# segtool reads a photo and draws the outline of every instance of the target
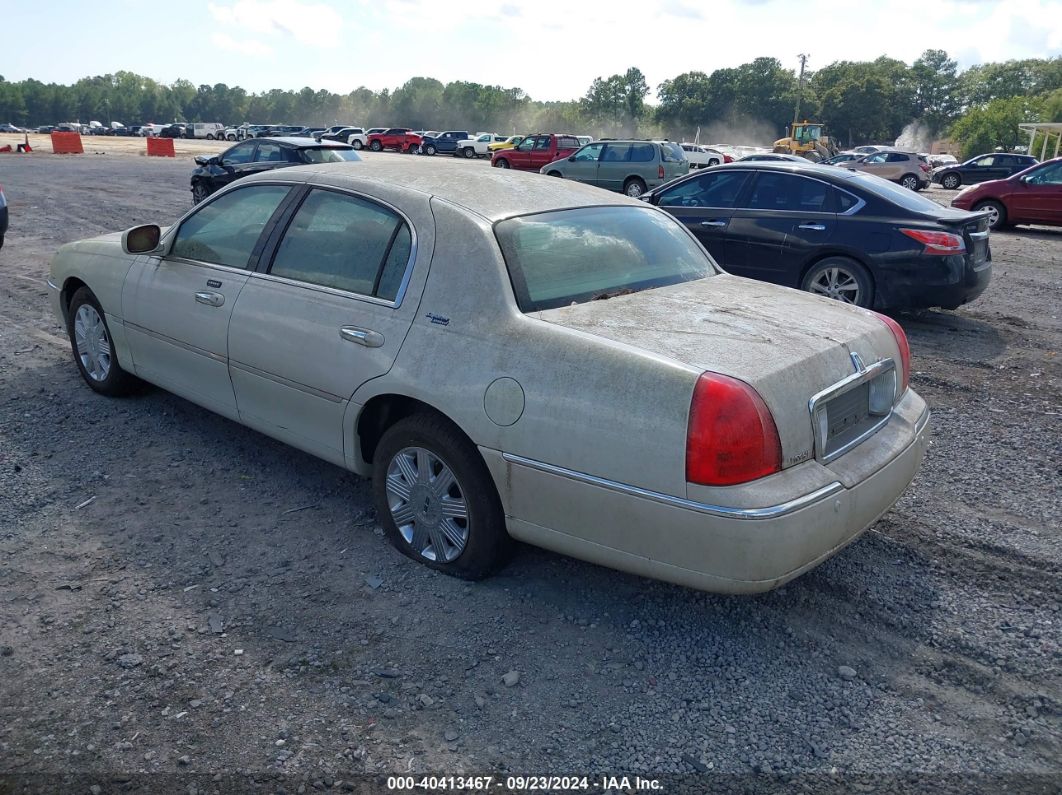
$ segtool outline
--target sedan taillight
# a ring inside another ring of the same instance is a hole
[[[686,482],[712,486],[723,486],[739,484],[781,471],[781,444],[773,417],[760,396],[751,386],[737,379],[712,373],[704,373],[699,377],[694,390],[689,413],[686,455]]]
[[[949,255],[960,254],[966,251],[964,238],[960,235],[952,233],[919,229],[902,228],[898,230],[905,235],[925,245],[924,254],[931,255]]]
[[[880,313],[875,313],[889,329],[893,335],[900,355],[902,369],[901,378],[901,394],[908,388],[910,372],[910,349],[908,340],[904,331],[898,322],[892,318]]]

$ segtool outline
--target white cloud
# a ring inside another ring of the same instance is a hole
[[[298,0],[239,0],[231,5],[208,4],[209,11],[218,22],[251,32],[264,35],[288,35],[301,44],[325,48],[338,48],[342,37],[343,19],[336,9],[323,3],[305,3]]]
[[[217,47],[221,49],[245,55],[256,56],[263,56],[272,54],[272,48],[261,42],[247,39],[243,40],[238,40],[224,33],[214,33],[211,38],[213,44]]]

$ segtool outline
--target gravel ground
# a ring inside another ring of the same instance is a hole
[[[43,287],[49,256],[64,242],[145,222],[170,223],[190,206],[188,160],[34,155],[0,160],[13,221],[0,262],[0,769],[0,790],[49,791],[46,775],[74,776],[80,792],[134,785],[140,773],[174,773],[148,781],[198,781],[206,791],[228,791],[275,774],[286,791],[353,787],[365,773],[672,774],[703,793],[725,782],[850,783],[865,773],[871,792],[960,782],[962,791],[1058,791],[1062,775],[1060,418],[1062,414],[1062,230],[1017,230],[993,235],[994,280],[986,294],[967,308],[900,316],[914,349],[913,385],[933,406],[932,445],[920,475],[899,502],[863,538],[820,567],[776,592],[757,597],[722,597],[653,582],[525,547],[501,575],[474,585],[435,574],[392,551],[375,525],[368,483],[154,388],[124,401],[96,397],[81,383]]]

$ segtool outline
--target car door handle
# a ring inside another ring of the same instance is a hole
[[[345,326],[340,328],[340,337],[346,341],[353,342],[371,348],[381,347],[384,343],[384,339],[383,335],[375,331],[358,327],[350,326]]]
[[[826,227],[824,224],[816,223],[805,223],[798,226],[799,229],[802,229],[814,231],[825,231]]]
[[[200,303],[218,308],[224,304],[225,298],[223,294],[214,292],[195,292],[195,300]]]
[[[728,221],[722,220],[713,220],[709,221],[703,221],[699,224],[704,227],[723,227],[727,226]]]

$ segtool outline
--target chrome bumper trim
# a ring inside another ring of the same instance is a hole
[[[48,288],[55,291],[59,291],[60,290],[59,286],[55,284],[49,279],[46,281]]]
[[[738,508],[703,503],[636,487],[508,453],[502,453],[503,460],[533,469],[613,491],[675,507],[723,518],[746,520],[759,520],[775,518],[789,514],[815,503],[843,490],[842,482],[835,481],[819,489],[781,504],[757,508]]]

